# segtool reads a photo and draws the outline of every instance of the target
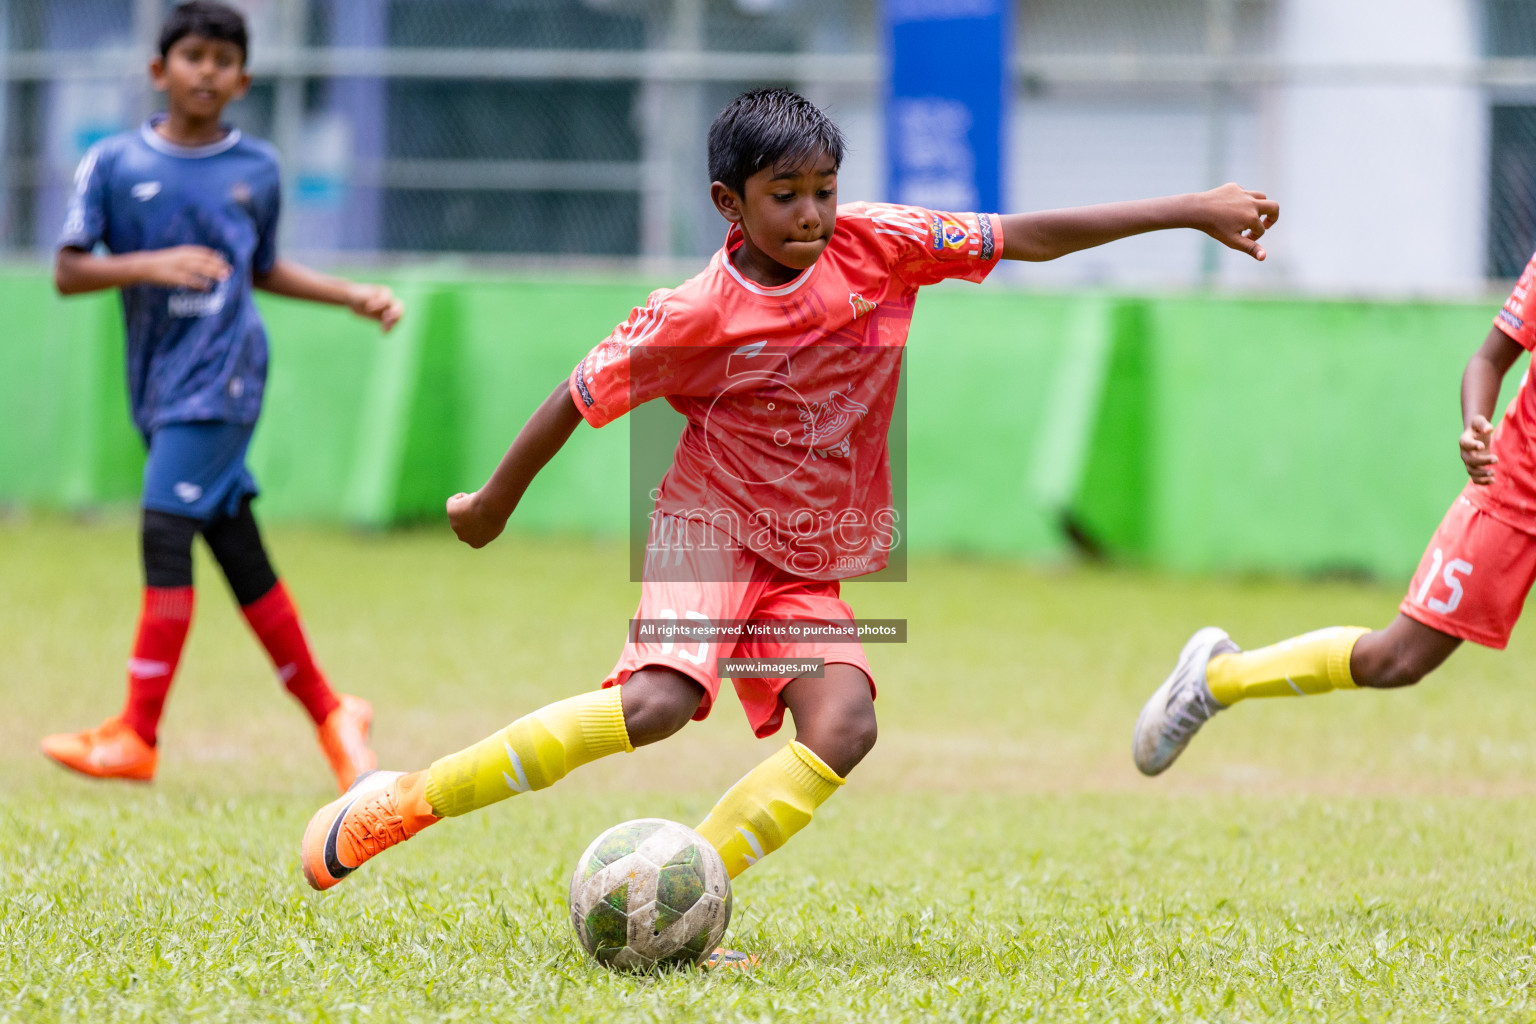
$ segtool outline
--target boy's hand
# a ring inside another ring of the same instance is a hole
[[[1246,190],[1235,184],[1230,183],[1200,194],[1200,215],[1194,225],[1228,247],[1248,254],[1260,262],[1268,255],[1258,241],[1278,219],[1279,207],[1277,202],[1269,200],[1264,193]]]
[[[480,501],[479,492],[455,494],[448,499],[446,507],[450,524],[458,539],[476,549],[482,548],[499,536],[505,526],[507,518],[486,510]]]
[[[1461,457],[1473,484],[1486,486],[1494,482],[1495,472],[1494,467],[1498,460],[1492,453],[1490,441],[1493,428],[1488,419],[1481,415],[1474,415],[1461,435],[1459,442]]]
[[[164,249],[145,251],[142,255],[142,283],[206,292],[219,282],[226,280],[231,272],[231,267],[218,252],[203,246],[189,244]]]
[[[400,319],[404,311],[404,305],[387,286],[362,284],[353,284],[346,303],[355,314],[378,321],[385,333],[391,330]]]

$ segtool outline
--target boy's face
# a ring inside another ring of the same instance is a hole
[[[824,152],[793,166],[766,167],[747,179],[741,196],[720,182],[712,183],[711,194],[717,208],[728,221],[741,224],[747,245],[780,265],[800,272],[812,266],[827,246],[835,229],[837,163]]]
[[[232,42],[210,39],[196,35],[187,35],[176,41],[163,59],[157,58],[151,64],[151,75],[155,88],[166,93],[169,108],[182,114],[199,120],[217,118],[229,101],[244,96],[250,84],[250,77],[244,66],[244,56],[240,48]]]

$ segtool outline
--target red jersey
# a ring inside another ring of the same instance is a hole
[[[893,504],[886,436],[894,410],[901,360],[918,288],[950,277],[980,282],[994,268],[1003,248],[1002,224],[996,215],[942,213],[914,207],[856,202],[839,208],[835,232],[816,264],[782,287],[768,288],[746,279],[729,260],[743,238],[735,224],[705,270],[674,289],[657,290],[576,366],[569,380],[570,393],[586,421],[599,428],[654,397],[666,399],[687,421],[657,495],[657,511],[686,520],[711,523],[772,564],[795,575],[819,579],[843,579],[883,568],[902,528]]]
[[[1486,486],[1468,484],[1463,493],[1474,506],[1524,532],[1536,534],[1536,395],[1528,368],[1515,396],[1495,431],[1492,448],[1498,459],[1494,483]],[[1533,256],[1504,305],[1494,320],[1494,325],[1527,350],[1536,349],[1536,256]]]

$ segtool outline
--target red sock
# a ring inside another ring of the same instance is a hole
[[[146,587],[136,637],[128,667],[128,696],[121,718],[151,747],[157,743],[157,727],[166,697],[175,673],[191,621],[194,603],[194,589],[189,586],[172,588]]]
[[[268,652],[279,676],[289,691],[304,707],[317,726],[321,724],[340,703],[313,658],[295,607],[289,597],[283,584],[280,580],[264,595],[241,609],[252,629]]]

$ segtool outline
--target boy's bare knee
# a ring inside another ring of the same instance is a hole
[[[1420,664],[1420,659],[1410,652],[1389,652],[1372,660],[1365,678],[1356,680],[1359,685],[1375,688],[1400,688],[1414,685],[1421,681],[1430,669]]]
[[[621,688],[622,705],[626,728],[631,744],[638,747],[667,738],[683,728],[691,719],[705,695],[704,687],[695,680],[673,669],[657,666],[648,666],[633,673]]]
[[[797,740],[812,751],[837,775],[846,776],[873,749],[878,737],[878,724],[873,704],[866,699],[819,706],[815,714],[796,719]]]
[[[854,764],[858,763],[874,748],[878,738],[878,725],[873,706],[869,705],[850,718],[847,727],[849,750],[853,757]]]
[[[1350,664],[1351,673],[1357,686],[1386,689],[1407,687],[1416,684],[1442,664],[1461,642],[1458,638],[1445,634],[1400,615],[1387,629],[1363,635],[1353,649]]]
[[[1378,634],[1368,634],[1358,642],[1351,656],[1350,670],[1356,686],[1372,688],[1395,688],[1417,682],[1417,677],[1406,682],[1401,681],[1411,667],[1402,656],[1402,651],[1379,639]]]

